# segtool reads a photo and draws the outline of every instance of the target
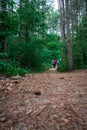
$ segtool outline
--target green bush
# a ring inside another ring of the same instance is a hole
[[[5,73],[4,72],[5,76],[9,77],[14,75],[15,69],[12,65],[8,65],[6,72]]]
[[[58,67],[57,70],[57,71],[62,72],[68,71],[68,63],[66,62],[61,62]]]
[[[17,43],[8,44],[8,54],[9,58],[13,61],[13,60],[17,62],[18,62],[21,67],[31,69],[35,69],[33,70],[41,68],[43,63],[43,57],[44,57],[42,52],[45,50],[43,49],[42,44],[43,44],[41,40],[35,39],[34,39],[28,44],[20,44],[20,45]]]
[[[0,61],[0,73],[4,73],[7,69],[7,65],[4,61]]]
[[[6,71],[7,67],[6,59],[7,57],[7,53],[3,53],[5,52],[1,53],[0,54],[0,73],[4,73]]]
[[[74,44],[73,42],[73,47],[72,50],[73,48],[73,53],[74,67],[76,69],[82,69],[86,68],[87,64],[87,17],[86,16],[82,16],[84,17],[82,18],[78,27],[79,28],[74,31],[76,31],[76,35],[73,39]]]
[[[84,53],[81,46],[79,44],[75,43],[74,45],[73,43],[73,59],[74,65],[74,69],[81,69],[85,67],[84,60],[85,62],[84,57],[83,53],[84,55]]]
[[[23,76],[27,73],[30,72],[24,69],[19,67],[20,68],[15,68],[14,66],[10,65],[9,64],[5,73],[4,72],[5,76],[10,77],[14,75],[18,75]]]
[[[27,72],[28,74],[28,71],[22,68],[16,68],[14,74],[15,72],[15,75],[19,74],[20,76],[24,76]]]
[[[0,59],[4,59],[8,57],[7,53],[0,53]]]
[[[59,62],[57,71],[61,72],[68,71],[68,57],[67,44],[63,43],[62,42],[62,46],[60,51],[61,51],[59,59],[58,57]],[[61,60],[60,61],[60,59],[61,59]]]

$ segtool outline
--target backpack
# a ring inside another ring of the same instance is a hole
[[[56,59],[52,61],[54,62],[52,63],[56,64],[57,63]]]

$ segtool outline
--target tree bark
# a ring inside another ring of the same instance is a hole
[[[3,38],[1,41],[2,45],[1,50],[2,52],[6,52],[6,38]]]
[[[28,30],[28,26],[26,24],[25,35],[25,43],[27,44],[29,41],[29,35],[27,34],[29,34]]]
[[[6,39],[7,35],[5,34],[3,34],[3,32],[6,33],[6,27],[7,29],[6,25],[7,27],[6,18],[6,9],[7,3],[5,1],[1,1],[0,5],[1,7],[1,15],[2,13],[1,18],[1,28],[0,28],[2,32],[1,31],[2,34],[0,36],[0,40],[2,45],[1,46],[1,51],[4,52],[6,51]]]
[[[86,8],[86,17],[87,15],[87,0],[85,0]]]
[[[21,19],[22,21],[21,12],[22,4],[22,0],[20,0],[19,3],[20,14],[19,15],[19,29],[18,40],[20,44],[22,40],[22,33],[21,35],[22,26]]]
[[[65,7],[64,0],[60,1],[62,0],[58,0],[60,7],[60,23],[61,35],[62,40],[64,43],[66,38],[65,31],[65,10],[64,5]]]
[[[68,55],[69,67],[69,71],[73,70],[73,63],[72,50],[71,42],[70,33],[70,29],[69,16],[69,2],[68,4],[69,0],[65,0],[66,6],[66,22],[67,36],[67,41],[68,51]]]
[[[26,43],[30,42],[30,32],[28,24],[28,14],[26,12],[26,17],[25,21],[26,19],[25,32],[25,43],[28,44]],[[29,1],[27,0],[26,0],[25,7],[26,11],[27,11],[29,6],[27,5],[29,5]]]

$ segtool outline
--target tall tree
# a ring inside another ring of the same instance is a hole
[[[59,4],[60,18],[60,25],[61,33],[61,37],[62,41],[64,41],[65,43],[66,38],[65,25],[65,1],[63,0],[58,0]]]
[[[21,43],[22,39],[22,31],[21,33],[22,27],[22,10],[21,12],[22,8],[22,4],[23,0],[19,0],[19,28],[18,26],[19,31],[18,35],[19,43]]]
[[[29,2],[30,1],[26,0],[25,5],[26,14],[25,21],[26,21],[25,28],[25,42],[28,43],[29,41],[30,36],[29,35],[28,22],[28,11],[27,11],[29,6]]]
[[[46,13],[45,15],[46,11],[46,0],[39,0],[41,1],[35,0],[20,0],[20,4],[18,5],[20,5],[18,10],[19,20],[19,42],[21,39],[21,37],[23,41],[24,39],[26,43],[30,42],[32,36],[33,37],[39,35],[43,36],[44,38],[46,27],[45,21],[46,17],[45,19]]]
[[[1,30],[0,36],[1,50],[2,51],[6,51],[6,38],[7,34],[6,36],[7,24],[7,18],[6,20],[7,16],[7,12],[6,9],[7,5],[7,1],[5,1],[1,0],[0,3],[1,12],[0,13],[0,22],[1,20],[0,27],[0,32]]]
[[[86,10],[86,17],[87,15],[87,0],[85,0]]]
[[[1,51],[5,52],[6,50],[6,44],[8,36],[11,35],[16,32],[15,26],[16,28],[15,24],[16,26],[16,18],[17,18],[15,14],[16,14],[14,10],[13,12],[13,5],[14,7],[13,2],[14,4],[13,0],[4,0],[6,1],[0,0],[0,39],[1,47]]]
[[[65,0],[66,6],[66,25],[67,35],[67,39],[68,51],[68,55],[69,67],[69,71],[73,70],[73,63],[72,50],[71,42],[70,31],[70,25],[69,12],[69,0]]]

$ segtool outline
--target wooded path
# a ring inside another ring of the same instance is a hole
[[[48,71],[43,73],[37,74],[38,73],[28,74],[24,77],[16,76],[9,78],[0,78],[0,130],[87,130],[87,70],[82,70],[70,72],[62,73],[57,72],[56,69],[52,68]]]

